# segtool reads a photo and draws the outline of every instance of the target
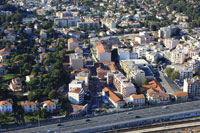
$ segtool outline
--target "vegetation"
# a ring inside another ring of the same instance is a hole
[[[170,79],[172,80],[179,79],[179,72],[175,71],[173,70],[175,69],[170,68],[166,68],[165,72]]]

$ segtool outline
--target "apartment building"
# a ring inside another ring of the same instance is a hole
[[[76,69],[84,68],[83,67],[83,56],[81,54],[73,53],[75,54],[70,54],[70,65],[74,71],[75,68]]]
[[[170,55],[170,61],[175,64],[180,64],[184,63],[185,59],[185,54],[181,51],[172,51]]]
[[[79,22],[77,23],[77,27],[85,30],[88,29],[99,29],[100,27],[100,25],[98,21],[92,21],[94,22],[91,21],[89,22]]]
[[[165,39],[164,43],[166,48],[170,49],[177,48],[175,47],[179,44],[179,40],[175,39]]]
[[[9,86],[10,90],[12,90],[14,92],[18,92],[22,91],[22,85],[20,79],[21,78],[15,78],[14,80],[13,78]]]
[[[77,27],[77,23],[81,20],[80,19],[79,17],[67,17],[63,18],[56,18],[55,17],[54,22],[57,26],[58,27],[67,27],[65,28],[73,27]]]
[[[68,49],[70,50],[74,49],[79,46],[79,41],[78,40],[74,38],[70,38],[69,40],[68,38]]]
[[[146,78],[148,80],[153,80],[154,78],[154,76],[150,69],[149,70],[148,63],[146,65],[146,61],[140,60],[124,60],[120,62],[120,64],[122,68],[126,74],[126,77],[132,82],[138,86],[141,86],[142,84],[142,80]]]
[[[85,82],[80,80],[72,80],[69,84],[69,91],[72,91],[73,88],[81,88],[85,89]]]
[[[110,89],[106,87],[102,89],[102,94],[103,100],[107,99],[108,100],[116,107],[114,108],[121,108],[125,105],[125,101],[117,95]]]
[[[84,101],[84,89],[82,88],[71,88],[69,92],[68,93],[68,98],[70,102],[70,103],[75,104],[82,104]]]
[[[188,100],[188,93],[186,92],[174,92],[174,96],[176,101],[179,102],[184,102]]]
[[[123,95],[123,97],[128,97],[131,95],[129,94],[134,94],[136,93],[136,89],[135,85],[130,82],[121,72],[117,71],[115,72],[113,72],[113,83],[119,93]]]
[[[79,73],[75,76],[75,80],[84,81],[85,85],[85,86],[89,86],[89,74],[87,73]]]
[[[42,106],[47,112],[51,112],[51,113],[55,111],[57,108],[57,103],[55,101],[47,100],[45,101],[43,101],[43,106]]]
[[[111,53],[110,49],[107,45],[107,44],[104,43],[104,44],[100,41],[96,41],[98,42],[94,42],[95,50],[96,51],[95,55],[98,60],[102,62],[111,62]]]
[[[131,105],[144,105],[146,100],[145,101],[145,97],[144,94],[133,94],[131,95],[130,96],[130,97],[128,101],[128,104]]]
[[[184,81],[183,92],[187,92],[188,93],[188,97],[191,97],[200,96],[200,80],[198,79],[193,79],[195,78],[191,79],[185,79]]]

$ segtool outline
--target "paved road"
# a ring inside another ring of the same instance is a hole
[[[195,110],[200,108],[200,101],[193,101],[195,102],[179,103],[180,104],[167,105],[168,108],[166,109],[162,109],[162,107],[155,107],[137,110],[130,111],[101,116],[90,118],[90,121],[85,121],[88,119],[76,120],[62,123],[63,126],[58,128],[56,124],[39,127],[34,128],[30,128],[21,130],[12,131],[9,133],[34,133],[40,131],[41,133],[45,133],[49,130],[58,130],[62,132],[75,132],[88,128],[96,127],[98,126],[99,127],[111,124],[128,121],[132,120],[136,120],[150,118],[161,115],[165,114],[169,114],[187,111]],[[142,118],[136,118],[136,116],[140,116]]]
[[[176,84],[163,74],[163,72],[159,71],[159,76],[156,76],[157,79],[160,83],[165,89],[167,93],[172,94],[175,92],[176,92],[182,91]]]

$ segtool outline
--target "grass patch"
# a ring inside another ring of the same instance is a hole
[[[24,117],[26,123],[37,122],[38,121],[38,116],[26,115]],[[47,119],[41,118],[39,118],[40,121],[46,120]]]

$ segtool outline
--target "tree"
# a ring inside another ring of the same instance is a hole
[[[175,71],[171,74],[170,79],[172,80],[179,79],[179,72]]]
[[[105,110],[106,109],[108,108],[106,104],[102,104],[102,106]]]
[[[56,99],[58,95],[57,91],[55,90],[53,90],[49,92],[48,97],[50,99]]]
[[[142,85],[144,85],[148,84],[148,81],[145,77],[142,81]]]
[[[65,118],[68,119],[69,115],[67,111],[65,111],[64,114],[65,114]]]
[[[165,72],[169,78],[170,76],[171,78],[171,75],[173,71],[173,69],[171,68],[166,68]]]

